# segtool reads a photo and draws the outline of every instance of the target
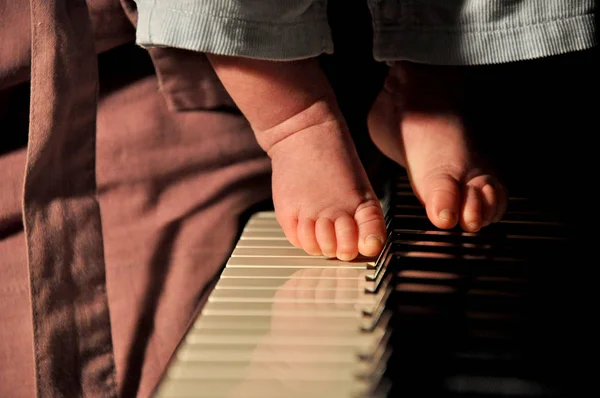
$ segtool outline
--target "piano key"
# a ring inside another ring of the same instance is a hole
[[[313,278],[305,277],[301,278],[296,276],[290,279],[295,283],[288,283],[285,287],[286,289],[301,290],[305,290],[309,289],[315,291],[333,290],[338,291],[346,290],[353,291],[357,289],[364,289],[367,283],[365,276],[371,273],[370,271],[354,270],[356,276],[350,276],[344,279],[330,278],[321,278],[322,274],[320,269],[314,269],[312,268],[305,271],[316,271]],[[223,290],[251,289],[274,290],[281,288],[285,282],[278,279],[258,278],[240,278],[229,277],[220,279],[214,291]],[[304,272],[301,276],[306,276]]]
[[[242,236],[245,234],[254,232],[255,233],[260,233],[264,232],[269,233],[283,233],[283,231],[281,227],[277,224],[272,224],[274,225],[251,226],[244,228]]]
[[[385,289],[381,289],[377,294],[377,300],[370,306],[365,305],[361,306],[361,310],[365,316],[369,316],[375,319],[379,319],[383,314],[390,296],[394,290],[391,288],[386,286]]]
[[[364,267],[351,265],[350,266],[340,265],[341,266],[323,267],[316,266],[314,267],[278,267],[274,266],[238,267],[233,266],[224,268],[220,278],[261,278],[292,279],[297,280],[304,279],[332,279],[337,281],[346,279],[355,280],[358,278],[351,273],[353,271],[365,271],[365,275],[370,275],[374,271],[366,271]],[[318,275],[309,273],[310,270],[317,271]]]
[[[565,238],[570,232],[566,225],[560,222],[522,221],[501,220],[500,222],[486,227],[484,234],[511,235],[527,235],[555,237]],[[389,228],[393,229],[397,228],[417,230],[435,230],[425,215],[396,215],[391,216],[389,223]]]
[[[308,329],[323,330],[345,330],[358,328],[367,331],[371,331],[380,325],[386,325],[389,321],[390,316],[384,312],[378,313],[371,315],[357,312],[356,316],[342,317],[331,318],[336,322],[315,322],[315,318],[313,314],[309,312],[298,312],[294,314],[284,313],[282,315],[278,313],[240,315],[239,313],[209,313],[203,312],[193,325],[194,328],[217,329],[229,328],[255,330],[256,329],[265,330],[274,329],[291,329],[304,330]]]
[[[252,231],[259,232],[265,230],[270,230],[277,231],[283,233],[283,229],[275,219],[252,219],[243,227],[242,232],[242,236],[247,233]]]
[[[194,362],[184,364],[175,364],[168,369],[168,377],[172,379],[189,380],[275,380],[284,378],[288,381],[304,381],[308,382],[321,381],[341,381],[352,382],[358,379],[369,381],[379,376],[385,366],[382,361],[378,363],[359,361],[337,363],[333,367],[330,363],[289,361],[281,355],[277,361],[255,361],[251,359],[249,363],[239,362],[232,362],[226,363],[218,362],[214,363]]]
[[[462,375],[457,375],[446,379],[446,387],[451,391],[460,391],[465,393],[481,395],[494,394],[496,395],[501,394],[507,396],[540,396],[544,393],[544,389],[539,384],[534,383],[514,377],[493,377]]]
[[[526,247],[532,250],[538,249],[546,245],[559,244],[568,242],[568,240],[559,237],[528,235],[520,235],[500,234],[489,232],[485,230],[478,234],[465,233],[461,231],[413,230],[402,228],[394,229],[391,240],[408,240],[418,242],[445,242],[459,244],[467,244],[471,243],[481,245],[494,245],[496,250],[501,250],[504,246],[521,248]]]
[[[329,314],[338,309],[340,314],[329,316],[343,316],[348,311],[361,312],[368,315],[373,314],[380,306],[380,301],[376,299],[368,300],[356,302],[351,302],[352,300],[343,301],[309,300],[283,300],[268,302],[245,302],[239,301],[235,302],[229,301],[210,301],[211,305],[209,307],[211,311],[226,311],[231,312],[238,311],[246,311],[256,314],[265,314],[268,310],[268,305],[272,306],[274,311],[282,312],[285,311],[298,311],[301,313],[309,312],[312,314],[321,311],[325,311]],[[231,305],[231,307],[225,307],[226,304]],[[241,304],[235,308],[234,304]],[[314,315],[317,316],[327,316],[325,315]],[[264,307],[259,306],[264,303]]]
[[[276,220],[276,217],[275,212],[271,211],[266,211],[262,212],[259,212],[255,213],[252,217],[252,219],[261,220],[259,219]]]
[[[248,221],[245,226],[245,227],[258,226],[278,226],[281,228],[279,224],[275,218],[263,218],[252,216]]]
[[[191,347],[197,347],[201,346],[207,349],[231,350],[236,351],[254,350],[257,346],[282,347],[303,347],[308,351],[318,351],[322,347],[345,347],[361,357],[372,357],[378,353],[381,345],[389,336],[389,332],[384,327],[380,327],[371,332],[351,334],[328,334],[309,336],[309,335],[282,333],[272,333],[264,335],[207,335],[199,333],[197,329],[191,329],[185,338],[186,346]]]
[[[252,322],[227,322],[223,320],[209,319],[202,323],[196,322],[193,327],[195,335],[202,335],[211,336],[215,335],[254,336],[259,336],[269,334],[269,333],[284,336],[295,336],[300,335],[306,337],[314,337],[318,338],[324,335],[335,336],[362,335],[369,334],[376,330],[382,330],[387,329],[392,315],[388,312],[379,319],[372,329],[367,331],[361,327],[361,319],[353,319],[349,322],[335,318],[329,320],[321,320],[318,325],[310,325],[309,318],[296,317],[270,318],[264,322],[260,322],[256,320]]]
[[[328,258],[324,256],[312,256],[304,251],[303,249],[294,247],[270,248],[258,248],[236,247],[231,254],[232,257],[271,257],[294,258],[294,257],[301,258],[309,257],[310,258]]]
[[[322,304],[290,303],[274,306],[270,303],[238,303],[216,302],[208,302],[201,313],[208,314],[223,315],[223,314],[243,316],[266,315],[276,314],[281,317],[287,313],[291,316],[299,314],[302,315],[312,315],[316,317],[347,317],[356,318],[359,310],[355,304],[326,305]]]
[[[300,337],[305,338],[319,339],[322,336],[328,336],[332,337],[339,336],[360,336],[367,335],[370,333],[359,330],[358,322],[354,322],[356,323],[342,332],[338,329],[326,328],[305,328],[301,330],[293,328],[283,328],[275,329],[271,328],[257,329],[238,329],[234,330],[226,329],[204,328],[194,328],[193,333],[196,336],[207,336],[208,339],[219,339],[224,336],[232,339],[249,337],[258,338],[271,335],[282,336],[288,338]],[[330,322],[324,321],[324,323],[334,324],[335,319]],[[282,322],[286,322],[290,319],[283,319]],[[277,319],[273,323],[279,322]]]
[[[287,305],[281,305],[274,307],[269,303],[212,303],[208,302],[201,313],[209,315],[226,315],[243,316],[270,315],[275,313],[279,316],[285,316],[287,313],[290,316],[298,315],[302,316],[309,315],[316,317],[356,318],[358,310],[355,305],[344,304],[326,311],[321,304],[321,308],[315,304],[295,305],[291,304]]]
[[[374,265],[374,262],[359,261],[351,262],[346,262],[338,260],[321,257],[290,258],[278,257],[267,257],[263,258],[257,257],[231,257],[225,267],[267,267],[265,266],[280,267],[317,268],[332,267],[340,267],[356,269],[365,269]]]
[[[243,234],[240,238],[240,240],[252,240],[256,239],[263,240],[283,240],[288,241],[283,231],[273,231],[248,231]]]
[[[243,386],[236,391],[230,380],[176,380],[168,379],[159,387],[156,398],[280,398],[284,397],[289,398],[364,398],[369,397],[373,387],[367,382],[361,380],[330,382],[332,381],[317,381],[297,383],[289,383],[284,380],[265,381],[261,380],[252,380],[244,381]]]
[[[527,271],[527,263],[522,259],[492,258],[481,259],[463,258],[447,258],[433,257],[428,253],[411,252],[407,253],[399,253],[399,257],[397,261],[402,261],[403,268],[407,270],[454,272],[461,274],[478,275],[486,275],[491,276],[495,275],[512,276],[523,276]]]
[[[212,348],[201,345],[186,345],[177,352],[177,360],[188,363],[203,364],[224,364],[228,366],[234,366],[240,364],[277,364],[281,365],[283,360],[288,364],[294,365],[301,364],[307,365],[318,364],[324,364],[328,366],[346,365],[355,369],[354,375],[358,377],[372,376],[377,372],[382,362],[387,362],[392,350],[383,344],[375,351],[373,356],[365,357],[368,359],[363,359],[352,350],[345,346],[320,346],[316,347],[298,346],[273,346],[265,345],[257,348],[256,346],[244,347],[237,346],[233,349],[224,349]]]
[[[280,347],[276,350],[264,350],[259,352],[250,350],[249,351],[237,350],[220,350],[189,345],[184,345],[177,353],[177,358],[183,361],[196,362],[222,363],[247,362],[251,361],[256,362],[275,362],[284,358],[288,361],[294,363],[325,363],[329,364],[348,363],[356,364],[359,359],[357,354],[343,346],[321,347],[317,350],[308,350],[303,346]]]
[[[346,365],[355,369],[354,377],[374,376],[383,361],[387,361],[392,352],[386,345],[382,344],[374,348],[366,347],[364,352],[358,351],[353,347],[345,345],[292,345],[288,346],[264,344],[260,345],[221,345],[193,344],[189,343],[180,349],[175,360],[187,364],[195,364],[202,365],[211,364],[233,366],[243,364],[264,364],[268,365],[279,364],[284,360],[290,365],[310,365],[316,363],[326,364],[330,366]]]
[[[283,290],[285,294],[281,294],[282,290],[262,290],[258,289],[244,290],[214,290],[210,296],[209,302],[228,302],[233,303],[237,302],[272,303],[282,303],[286,302],[301,303],[332,304],[372,304],[377,300],[378,296],[374,294],[363,294],[364,289],[359,289],[357,285],[353,290],[338,291],[334,289],[320,292],[317,295],[314,291],[308,290],[303,291],[293,290]]]
[[[289,316],[281,322],[274,322],[272,314],[245,317],[241,316],[221,315],[209,314],[203,313],[195,322],[193,326],[196,329],[207,329],[220,330],[224,329],[249,330],[297,330],[301,331],[306,330],[330,330],[336,332],[347,330],[353,330],[370,321],[371,317],[357,317],[335,318],[335,322],[324,322],[314,323],[314,317],[310,314],[296,314],[296,316]]]
[[[232,253],[231,257],[255,257],[268,258],[272,257],[287,258],[327,259],[331,261],[338,261],[335,259],[320,255],[318,256],[308,254],[302,249],[294,247],[280,247],[276,248],[254,247],[240,247],[236,246]],[[375,259],[358,255],[352,262],[364,262],[369,264],[373,263]]]
[[[386,362],[392,352],[384,345],[379,345],[373,356],[368,357],[368,360],[364,360],[352,350],[342,345],[308,347],[304,345],[270,345],[267,338],[266,343],[251,347],[250,350],[239,349],[235,350],[225,350],[207,349],[206,346],[190,345],[178,352],[177,358],[196,365],[205,366],[215,365],[225,367],[227,369],[245,367],[249,365],[282,366],[291,366],[295,367],[306,366],[316,367],[325,366],[325,368],[335,367],[339,370],[342,369],[350,376],[364,378],[374,378],[381,369],[382,362]]]
[[[326,363],[311,363],[307,364],[301,363],[287,363],[283,360],[278,362],[252,362],[248,364],[243,363],[239,364],[233,363],[222,364],[218,363],[206,364],[194,362],[183,365],[177,364],[171,366],[168,372],[168,377],[172,379],[213,380],[276,380],[284,376],[286,381],[342,381],[351,382],[357,379],[357,363],[342,363],[332,366]]]
[[[372,268],[374,272],[371,274],[366,274],[364,279],[368,282],[372,282],[366,287],[369,291],[373,292],[378,289],[383,279],[387,273],[389,264],[392,258],[390,251],[394,242],[390,239],[388,239],[379,257],[375,263],[374,262]]]
[[[286,239],[278,240],[264,239],[243,239],[238,241],[236,248],[296,248]]]

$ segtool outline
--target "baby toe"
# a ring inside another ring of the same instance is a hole
[[[464,191],[462,207],[460,218],[460,224],[463,230],[470,232],[476,232],[480,230],[482,226],[484,218],[483,212],[482,197],[480,190],[478,188],[471,185],[466,185]]]
[[[336,232],[334,224],[329,218],[322,217],[316,220],[315,231],[316,239],[320,248],[321,252],[326,256],[332,258],[336,257],[337,244],[336,243]]]
[[[502,184],[495,178],[489,175],[483,175],[474,178],[469,181],[469,185],[477,187],[479,191],[482,202],[482,226],[488,225],[499,221],[505,213],[508,200],[506,190]]]
[[[355,213],[354,219],[358,228],[358,250],[362,255],[370,257],[378,255],[381,251],[385,242],[386,232],[385,223],[382,210],[378,201],[372,200],[360,206]]]
[[[307,218],[299,219],[298,224],[297,234],[298,240],[301,246],[305,251],[307,253],[311,255],[321,255],[322,253],[316,238],[315,231],[315,221],[311,219]]]
[[[428,217],[433,224],[438,228],[447,229],[453,228],[459,220],[460,198],[460,189],[457,181],[451,176],[444,174],[438,174],[428,178],[428,181],[422,184],[424,188],[422,196],[425,198],[425,205]]]
[[[355,220],[349,215],[345,214],[337,218],[334,223],[336,236],[336,255],[340,260],[349,261],[355,258],[358,254],[358,245],[357,247],[358,235],[357,226]]]
[[[482,203],[483,207],[483,225],[486,226],[494,222],[497,216],[499,209],[498,196],[496,191],[491,184],[486,184],[481,190]]]

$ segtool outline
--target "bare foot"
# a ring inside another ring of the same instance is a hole
[[[276,62],[212,56],[211,60],[217,73],[234,100],[251,123],[259,143],[272,159],[273,177],[273,197],[277,218],[290,242],[313,255],[324,255],[348,261],[354,259],[359,253],[366,256],[375,256],[381,251],[386,234],[382,211],[378,200],[371,187],[329,84],[315,60]]]
[[[391,67],[384,88],[379,95],[369,115],[369,131],[374,142],[384,154],[407,169],[414,192],[425,207],[429,219],[437,227],[447,229],[459,224],[465,231],[475,232],[492,223],[500,220],[506,209],[507,197],[505,188],[471,149],[460,114],[460,76],[457,70],[449,67],[418,65],[399,61]]]

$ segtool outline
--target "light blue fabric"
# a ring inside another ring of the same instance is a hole
[[[595,45],[594,0],[346,0],[351,1],[367,1],[372,14],[374,31],[373,56],[381,61],[407,60],[435,64],[471,65],[500,63],[531,59],[587,49]],[[287,60],[312,57],[320,54],[333,52],[333,44],[327,20],[327,0],[136,0],[139,12],[137,35],[137,43],[143,46],[167,46],[205,52],[275,60]]]
[[[287,60],[313,57],[323,53],[333,53],[333,45],[327,19],[326,0],[136,0],[138,10],[137,43],[142,46],[166,46],[224,55],[233,55],[264,59],[278,59]]]
[[[595,45],[594,0],[402,0],[398,1],[384,0],[370,0],[369,4],[373,15],[374,25],[374,55],[376,59],[385,61],[408,60],[437,64],[493,64],[538,58],[587,49]]]

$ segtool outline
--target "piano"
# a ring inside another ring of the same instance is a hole
[[[287,241],[272,212],[258,212],[251,217],[206,304],[181,343],[155,393],[156,398],[195,397],[201,398],[234,397],[262,398],[297,397],[347,398],[354,397],[547,397],[574,396],[580,376],[576,363],[586,346],[578,341],[577,314],[568,292],[578,289],[562,268],[573,258],[574,229],[561,213],[539,205],[527,196],[511,196],[505,219],[476,233],[437,230],[426,218],[424,210],[412,192],[407,177],[401,173],[389,183],[382,204],[385,211],[389,235],[384,249],[378,258],[361,258],[348,262],[307,255]]]

